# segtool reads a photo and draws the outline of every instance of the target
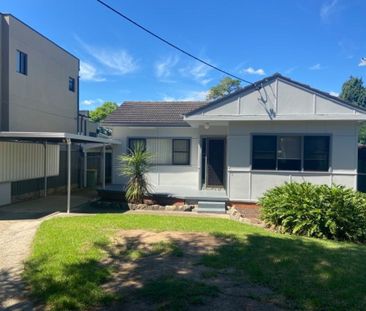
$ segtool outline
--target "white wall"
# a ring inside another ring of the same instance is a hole
[[[125,184],[126,180],[119,172],[120,163],[118,159],[119,156],[127,152],[128,143],[128,139],[133,137],[154,138],[191,138],[191,158],[190,165],[157,165],[152,167],[151,171],[148,175],[149,180],[155,188],[160,186],[176,188],[185,187],[198,190],[199,186],[199,169],[198,152],[199,136],[198,129],[190,128],[137,128],[133,127],[129,128],[113,127],[113,138],[122,140],[122,144],[118,146],[113,146],[113,164],[112,183]]]
[[[4,16],[9,25],[9,131],[47,131],[76,133],[77,121],[77,83],[79,64],[79,60],[68,53],[22,23],[12,16]],[[20,50],[28,55],[28,74],[24,75],[16,72],[16,50]],[[75,78],[75,92],[72,92],[68,89],[69,77]]]
[[[341,184],[355,189],[357,185],[357,134],[358,128],[356,122],[338,122],[340,121],[316,122],[234,122],[230,123],[228,139],[228,166],[229,182],[228,189],[230,200],[255,201],[268,189],[281,184],[287,181],[306,181],[318,184],[326,184],[331,185],[332,183]],[[290,133],[288,134],[323,134],[331,136],[330,158],[331,172],[304,172],[256,171],[251,169],[251,135],[259,133],[272,134]]]
[[[234,95],[225,100],[213,104],[193,115],[185,119],[193,125],[195,121],[236,121],[245,120],[249,121],[254,120],[306,120],[366,120],[365,114],[350,106],[331,98],[283,79],[278,78],[270,83],[266,83],[258,90],[251,90]]]
[[[206,136],[224,136],[227,140],[227,176],[226,191],[231,201],[255,201],[267,190],[288,181],[296,181],[301,182],[306,181],[318,184],[341,184],[355,189],[357,185],[357,135],[358,127],[356,122],[346,121],[335,121],[321,122],[317,121],[299,122],[272,121],[258,122],[230,122],[229,126],[211,126],[208,130],[202,127],[196,128],[127,128],[117,127],[113,128],[113,138],[122,139],[123,144],[113,148],[113,183],[123,183],[127,182],[118,173],[119,164],[116,158],[121,154],[126,152],[128,137],[192,137],[191,152],[191,166],[174,166],[170,165],[153,167],[149,179],[155,187],[164,186],[171,188],[178,187],[184,187],[199,190],[201,185],[200,178],[201,155],[200,146],[200,138]],[[327,172],[292,172],[251,170],[251,135],[260,133],[265,134],[278,134],[285,133],[302,135],[307,134],[323,134],[331,136],[330,157],[331,170]]]

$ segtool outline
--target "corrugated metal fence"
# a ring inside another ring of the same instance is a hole
[[[11,187],[12,197],[29,193],[41,192],[44,188],[44,177],[13,182]],[[79,146],[73,146],[71,156],[71,182],[73,185],[82,186],[83,182],[83,155],[79,150]],[[59,175],[50,177],[48,177],[47,182],[48,189],[65,187],[67,182],[67,152],[61,148],[59,160]],[[98,172],[98,181],[100,184],[101,160],[101,153],[88,153],[88,169],[96,169]],[[111,182],[111,153],[106,153],[106,181],[107,183]]]
[[[55,176],[59,174],[59,164],[60,146],[55,144],[47,144],[47,145],[31,143],[11,142],[0,142],[0,182],[7,182],[31,179],[43,177],[45,174],[45,153],[47,153],[47,176]]]

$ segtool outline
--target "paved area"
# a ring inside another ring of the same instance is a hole
[[[26,297],[26,289],[21,277],[24,267],[24,260],[29,256],[32,241],[38,227],[42,221],[59,213],[65,211],[66,204],[66,200],[65,196],[59,195],[53,195],[46,198],[18,203],[10,205],[4,207],[0,207],[0,310],[33,310],[32,303]],[[88,193],[80,193],[72,196],[71,207],[76,211],[80,211],[79,206],[89,201],[93,197]]]
[[[23,262],[29,254],[31,244],[35,233],[42,219],[35,220],[0,221],[0,230],[1,234],[0,239],[0,250],[0,304],[3,309],[12,310],[32,310],[32,304],[25,298],[26,296],[25,286],[22,281],[21,274],[23,271]]]

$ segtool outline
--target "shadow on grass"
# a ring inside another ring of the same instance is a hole
[[[36,260],[32,260],[27,263],[25,267],[24,278],[31,287],[31,293],[38,303],[47,305],[53,310],[80,310],[85,309],[90,306],[108,302],[113,298],[111,295],[100,290],[100,286],[107,281],[110,275],[110,269],[99,262],[95,260],[86,260],[82,262],[65,265],[57,272],[47,269],[45,265],[49,260],[46,256]]]
[[[32,310],[32,305],[30,301],[28,301],[27,292],[19,270],[15,269],[6,269],[2,268],[4,269],[0,269],[0,310],[6,310],[10,311],[14,310]]]
[[[260,294],[263,287],[272,288],[275,293],[287,298],[291,306],[306,310],[362,310],[366,304],[366,250],[364,246],[340,243],[330,243],[314,240],[270,234],[234,235],[219,233],[213,235],[222,242],[209,252],[204,252],[202,239],[182,240],[174,238],[154,248],[146,245],[146,238],[142,235],[125,238],[123,243],[108,246],[104,243],[94,243],[94,247],[106,252],[111,261],[103,264],[94,259],[65,264],[61,268],[49,269],[51,259],[46,257],[28,262],[24,278],[31,284],[33,295],[41,302],[50,306],[55,310],[65,310],[84,309],[110,301],[115,297],[114,293],[121,295],[124,301],[111,306],[111,310],[141,310],[145,309],[180,310],[191,309],[193,305],[207,303],[207,309],[232,310],[239,305],[244,308],[248,300],[253,308],[249,295],[251,289]],[[227,282],[227,276],[240,284],[238,295],[233,298],[236,289]],[[270,302],[261,300],[261,307],[268,305],[270,310],[278,308]],[[130,256],[133,251],[140,252],[138,256]],[[226,278],[219,277],[212,271],[217,271]],[[209,275],[207,279],[202,278],[204,274]],[[252,282],[248,284],[247,277]]]
[[[89,202],[85,204],[73,208],[73,212],[79,213],[92,214],[102,214],[109,213],[107,214],[123,213],[129,211],[128,205],[126,202],[120,201],[108,201],[98,200],[94,202]]]
[[[248,235],[242,238],[236,236],[219,233],[215,235],[231,241],[221,246],[212,253],[203,256],[201,262],[204,266],[216,269],[234,268],[237,273],[243,273],[248,276],[251,281],[270,287],[276,292],[283,295],[288,299],[295,302],[300,309],[311,310],[364,310],[366,303],[366,246],[342,243],[338,244],[294,237],[280,236]]]

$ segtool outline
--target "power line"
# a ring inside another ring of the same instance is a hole
[[[207,66],[212,68],[231,77],[251,85],[254,85],[254,83],[239,77],[224,70],[216,66],[209,63],[198,57],[197,57],[176,45],[172,43],[160,36],[143,26],[125,15],[116,9],[112,7],[103,1],[101,0],[97,0],[97,2],[98,2],[118,15],[136,26],[156,38],[175,49],[196,60],[206,65]]]

